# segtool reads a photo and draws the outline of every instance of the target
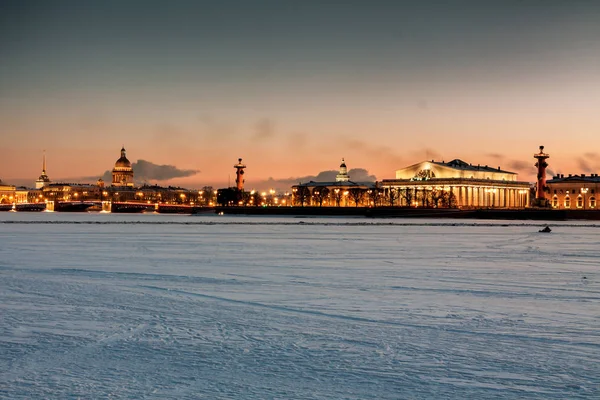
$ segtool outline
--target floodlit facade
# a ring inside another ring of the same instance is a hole
[[[375,192],[375,182],[355,182],[350,179],[345,161],[343,158],[335,181],[311,181],[292,186],[292,204],[302,206],[331,206],[335,207],[358,206],[369,206],[373,201],[373,195]]]
[[[391,206],[421,207],[495,208],[520,208],[527,207],[530,203],[530,183],[518,181],[516,173],[486,166],[470,164],[458,159],[448,162],[431,160],[418,163],[396,171],[396,179],[385,179],[378,183],[378,187],[383,190],[383,196]]]
[[[565,176],[563,174],[552,177],[553,179],[546,181],[546,195],[552,208],[557,209],[570,209],[593,210],[597,209],[598,190],[600,189],[600,177],[596,174],[587,175],[583,174],[579,175],[571,175]]]
[[[116,161],[115,166],[112,171],[112,186],[121,187],[134,187],[134,176],[132,167],[131,162],[127,159],[126,155],[126,151],[124,147],[121,150],[121,157]]]

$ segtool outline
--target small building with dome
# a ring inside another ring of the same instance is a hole
[[[357,206],[367,206],[371,204],[371,194],[376,189],[375,182],[358,182],[352,181],[350,176],[344,159],[342,158],[338,173],[334,181],[311,181],[292,186],[292,203],[295,205],[306,206],[330,206],[334,207]]]
[[[112,186],[119,187],[134,187],[134,175],[131,163],[126,156],[126,151],[124,147],[122,147],[121,152],[121,157],[116,161],[115,166],[112,171]]]

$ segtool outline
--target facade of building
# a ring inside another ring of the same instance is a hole
[[[119,187],[134,187],[134,176],[132,167],[131,162],[127,159],[126,155],[126,151],[124,147],[121,150],[121,157],[116,161],[115,166],[112,171],[112,186]]]
[[[375,188],[375,182],[355,182],[350,179],[344,159],[343,158],[335,181],[316,182],[312,181],[292,186],[292,205],[309,206],[366,206],[371,205]]]
[[[546,181],[546,195],[551,207],[555,209],[573,209],[594,210],[598,208],[597,200],[598,198],[598,190],[600,190],[600,178],[598,174],[584,175],[586,174],[565,176],[563,174],[552,177],[553,179]]]
[[[15,202],[16,194],[16,188],[14,185],[10,185],[5,183],[0,179],[0,204],[8,204],[13,203]]]
[[[391,206],[419,207],[497,208],[523,208],[530,205],[530,183],[517,181],[517,174],[497,168],[470,164],[458,159],[448,162],[424,161],[396,171],[396,178],[383,180],[377,184],[383,191],[383,196]]]

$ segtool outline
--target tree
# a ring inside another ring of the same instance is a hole
[[[350,196],[355,203],[355,207],[358,207],[359,203],[361,203],[364,197],[365,191],[365,189],[361,188],[351,188],[349,192]]]
[[[205,186],[201,189],[200,194],[199,203],[204,206],[209,206],[212,201],[213,203],[214,197],[214,188],[211,186]]]
[[[294,196],[295,198],[295,202],[301,206],[304,207],[304,205],[310,197],[310,191],[308,187],[299,185],[299,186],[293,189]]]
[[[404,201],[405,205],[409,207],[412,206],[413,201],[414,197],[414,192],[412,188],[407,187],[403,189],[399,189],[400,198]]]
[[[398,195],[398,189],[393,187],[390,187],[388,190],[388,196],[389,204],[390,206],[394,206]]]
[[[342,196],[343,198],[343,191],[338,188],[334,189],[332,194],[335,201],[337,207],[340,207]]]
[[[329,190],[328,188],[323,186],[318,186],[320,187],[315,187],[315,189],[313,189],[313,197],[316,201],[318,203],[319,207],[322,207],[323,203],[323,202],[329,195]]]
[[[381,201],[381,198],[383,194],[383,189],[376,187],[373,188],[368,190],[367,191],[367,196],[369,197],[369,201],[373,204],[373,207],[377,207]]]

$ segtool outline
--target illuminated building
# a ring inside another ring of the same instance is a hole
[[[321,181],[319,182],[311,181],[292,186],[292,201],[294,205],[305,206],[365,206],[372,205],[372,195],[376,189],[374,182],[353,182],[348,174],[346,164],[343,158],[335,181]]]
[[[470,164],[458,159],[448,162],[424,161],[396,171],[396,179],[383,179],[378,185],[383,191],[384,204],[395,206],[418,207],[449,207],[472,208],[522,208],[529,205],[530,183],[517,181],[517,174],[497,168]]]
[[[594,210],[598,208],[597,201],[598,191],[600,188],[600,178],[598,174],[593,174],[587,175],[583,174],[579,175],[569,175],[565,177],[563,173],[555,176],[546,182],[546,186],[549,197],[550,206],[555,209],[587,209]]]
[[[133,187],[134,183],[133,179],[134,177],[133,170],[130,162],[126,156],[126,151],[124,147],[121,150],[121,157],[116,161],[115,166],[112,171],[112,186],[119,187]]]
[[[44,151],[43,160],[43,165],[42,172],[35,184],[36,189],[40,189],[46,186],[51,182],[46,172],[46,160],[45,153]]]
[[[5,183],[0,179],[0,204],[8,204],[13,203],[15,202],[16,192],[16,187],[13,185],[9,185]]]

